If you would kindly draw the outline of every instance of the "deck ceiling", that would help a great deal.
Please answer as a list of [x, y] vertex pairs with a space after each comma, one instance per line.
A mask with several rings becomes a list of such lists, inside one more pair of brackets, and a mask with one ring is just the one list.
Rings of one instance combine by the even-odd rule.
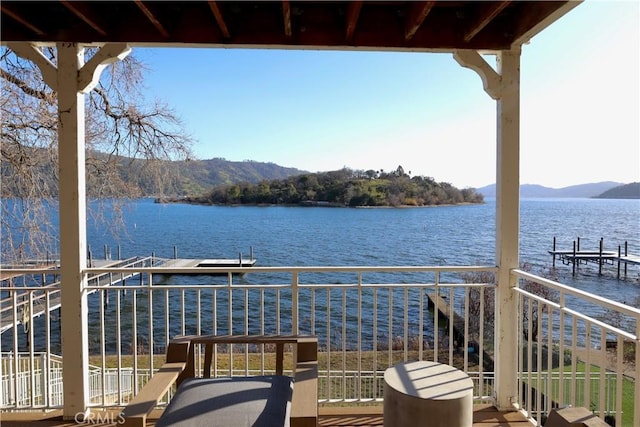
[[575, 6], [579, 2], [557, 1], [430, 1], [422, 2], [400, 1], [94, 1], [16, 1], [2, 0], [0, 4], [1, 16], [1, 43], [21, 41], [50, 43], [55, 42], [76, 42], [90, 44], [110, 42], [126, 42], [133, 46], [210, 45], [265, 47], [447, 51], [466, 49], [489, 51], [504, 50], [525, 42]]

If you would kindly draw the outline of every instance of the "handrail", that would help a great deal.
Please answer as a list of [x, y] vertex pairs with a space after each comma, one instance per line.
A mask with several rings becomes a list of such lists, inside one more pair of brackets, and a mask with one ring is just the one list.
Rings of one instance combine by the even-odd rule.
[[[604, 306], [609, 309], [617, 311], [640, 320], [640, 309], [635, 308], [610, 299], [593, 294], [573, 287], [568, 286], [552, 280], [541, 277], [519, 269], [514, 269], [510, 271], [517, 276], [523, 278], [545, 285], [555, 290], [587, 300]], [[521, 290], [516, 287], [517, 292]]]

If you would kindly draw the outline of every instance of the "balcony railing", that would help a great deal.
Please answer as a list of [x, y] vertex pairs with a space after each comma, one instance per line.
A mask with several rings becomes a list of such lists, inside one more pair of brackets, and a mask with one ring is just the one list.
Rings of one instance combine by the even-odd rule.
[[[136, 265], [128, 267], [87, 269], [88, 277], [109, 276], [113, 284], [94, 280], [86, 287], [89, 309], [90, 394], [92, 405], [103, 407], [122, 406], [139, 390], [162, 361], [167, 342], [172, 336], [187, 334], [313, 334], [319, 336], [319, 403], [380, 401], [383, 396], [382, 372], [389, 366], [407, 360], [434, 360], [456, 366], [469, 374], [474, 381], [476, 402], [493, 402], [494, 377], [500, 375], [500, 367], [493, 367], [495, 328], [493, 310], [495, 286], [482, 278], [492, 277], [496, 267], [278, 267], [170, 269]], [[587, 406], [602, 416], [612, 416], [620, 426], [638, 404], [637, 366], [633, 378], [622, 373], [627, 351], [633, 351], [637, 360], [639, 311], [515, 269], [522, 283], [517, 289], [520, 306], [520, 337], [514, 352], [519, 359], [518, 389], [523, 391], [513, 402], [533, 420], [542, 421], [552, 407], [568, 405]], [[6, 409], [52, 408], [61, 406], [61, 372], [54, 355], [60, 352], [59, 312], [54, 307], [61, 285], [41, 283], [2, 287], [3, 332], [0, 341], [3, 350], [1, 408]], [[218, 349], [219, 375], [242, 375], [271, 371], [269, 349], [242, 346]], [[609, 372], [595, 368], [595, 356], [614, 344], [617, 369]], [[629, 407], [624, 393], [629, 387], [636, 392]], [[30, 271], [35, 276], [56, 275], [55, 270]], [[617, 314], [603, 319], [596, 317], [607, 310]], [[586, 304], [593, 305], [592, 314], [580, 308]], [[247, 280], [238, 277], [238, 273], [247, 273]]]
[[519, 296], [519, 315], [518, 324], [520, 328], [518, 348], [519, 382], [518, 390], [522, 391], [518, 404], [532, 419], [541, 420], [553, 407], [580, 406], [588, 408], [611, 424], [619, 426], [639, 425], [640, 416], [635, 408], [640, 408], [640, 385], [638, 375], [640, 371], [640, 310], [516, 269], [514, 273], [520, 279], [516, 291]]

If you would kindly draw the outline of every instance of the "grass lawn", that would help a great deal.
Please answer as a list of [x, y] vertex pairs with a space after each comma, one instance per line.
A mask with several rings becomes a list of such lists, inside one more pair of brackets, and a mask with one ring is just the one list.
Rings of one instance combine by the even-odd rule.
[[[552, 399], [556, 402], [561, 402], [562, 405], [567, 404], [578, 406], [588, 407], [585, 402], [585, 396], [584, 381], [576, 383], [575, 402], [572, 402], [570, 384], [568, 379], [571, 374], [571, 366], [564, 366], [564, 379], [563, 398], [560, 400], [559, 391], [559, 379], [556, 377], [551, 380]], [[634, 402], [634, 380], [624, 377], [622, 387], [622, 426], [633, 426]], [[591, 405], [590, 409], [595, 411], [600, 399], [600, 367], [595, 365], [591, 365], [590, 372], [591, 379], [589, 393]], [[608, 384], [605, 383], [605, 399], [611, 401], [612, 409], [615, 412], [615, 396], [617, 384], [617, 379], [614, 375]], [[585, 374], [587, 368], [585, 362], [578, 362], [576, 365], [576, 373]], [[540, 381], [540, 391], [545, 393], [547, 389], [547, 382], [546, 377], [542, 377]], [[537, 374], [532, 372], [531, 381], [533, 387], [538, 387]], [[558, 373], [560, 368], [555, 368], [553, 372]], [[609, 399], [608, 393], [613, 394]], [[528, 378], [524, 378], [526, 383]]]

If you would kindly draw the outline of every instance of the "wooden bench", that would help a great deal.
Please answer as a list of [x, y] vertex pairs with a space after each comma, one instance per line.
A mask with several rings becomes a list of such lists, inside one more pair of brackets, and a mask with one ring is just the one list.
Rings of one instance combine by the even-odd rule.
[[[210, 379], [214, 345], [227, 344], [274, 345], [276, 350], [276, 376], [284, 376], [284, 346], [290, 344], [294, 346], [293, 388], [288, 416], [291, 427], [317, 426], [318, 415], [317, 402], [317, 377], [318, 373], [317, 351], [318, 347], [317, 336], [217, 336], [182, 336], [171, 340], [167, 348], [166, 362], [153, 377], [130, 402], [123, 411], [125, 427], [144, 427], [149, 414], [174, 384], [178, 387], [187, 379], [192, 384], [196, 381], [190, 379], [196, 378], [196, 352], [196, 348], [200, 346], [204, 347], [204, 358], [202, 379]], [[253, 377], [231, 377], [230, 382], [234, 379]], [[182, 391], [178, 388], [174, 400]], [[160, 423], [167, 410], [157, 422]], [[211, 423], [215, 426], [215, 419]]]

